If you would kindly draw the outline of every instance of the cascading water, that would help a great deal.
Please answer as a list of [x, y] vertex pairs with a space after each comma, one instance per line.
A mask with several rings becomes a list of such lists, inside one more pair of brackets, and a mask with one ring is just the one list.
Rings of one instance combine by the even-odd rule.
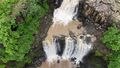
[[56, 44], [55, 40], [51, 43], [53, 44], [51, 44], [47, 42], [43, 42], [43, 47], [47, 57], [47, 59], [50, 63], [51, 62], [58, 59], [59, 55], [58, 57], [57, 52], [56, 48], [57, 50], [56, 46], [57, 42]]
[[62, 24], [64, 21], [65, 26], [66, 25], [74, 19], [78, 18], [77, 17], [78, 8], [79, 2], [81, 0], [63, 0], [63, 1], [60, 7], [54, 10], [54, 14], [53, 21], [55, 23], [61, 22]]
[[74, 62], [77, 64], [79, 64], [79, 62], [82, 62], [83, 57], [88, 54], [88, 52], [92, 49], [92, 45], [91, 38], [88, 42], [87, 40], [92, 36], [90, 35], [84, 35], [86, 36], [82, 36], [82, 38], [78, 37], [76, 40], [70, 37], [66, 37], [65, 40], [65, 46], [62, 56], [59, 56], [57, 53], [57, 51], [60, 51], [60, 46], [64, 46], [62, 45], [60, 45], [59, 42], [55, 42], [58, 40], [56, 39], [54, 39], [51, 46], [51, 44], [45, 44], [49, 42], [43, 42], [43, 46], [44, 50], [46, 53], [47, 58], [48, 62], [51, 62], [59, 60], [69, 60], [73, 58], [75, 58]]
[[[75, 64], [79, 64], [88, 53], [92, 48], [93, 41], [92, 40], [92, 36], [90, 35], [84, 35], [80, 36], [82, 35], [75, 36], [75, 38], [72, 38], [69, 34], [68, 36], [63, 38], [65, 38], [65, 42], [64, 40], [65, 44], [64, 45], [59, 42], [58, 38], [53, 38], [52, 40], [46, 39], [45, 40], [44, 42], [43, 40], [43, 47], [46, 54], [47, 60], [48, 63], [52, 63], [57, 62], [61, 60], [66, 60], [71, 61], [73, 59], [74, 59], [73, 62], [75, 62]], [[64, 24], [62, 25], [66, 26], [72, 21], [76, 18], [77, 18], [77, 14], [79, 2], [81, 0], [63, 0], [63, 1], [60, 7], [54, 10], [53, 24], [55, 26], [54, 24]], [[60, 31], [56, 29], [53, 30], [52, 29], [50, 33], [57, 33], [52, 31]], [[61, 49], [61, 46], [64, 46], [64, 49]], [[45, 66], [47, 65], [45, 65], [42, 67], [44, 68], [48, 68], [48, 67], [43, 67]], [[69, 66], [68, 68], [73, 68]], [[51, 67], [54, 68], [56, 67]], [[73, 29], [72, 27], [71, 29]], [[69, 32], [69, 29], [68, 30]], [[49, 36], [48, 37], [49, 39]]]
[[63, 59], [67, 59], [76, 58], [75, 62], [77, 63], [75, 64], [79, 64], [79, 62], [82, 62], [83, 57], [88, 54], [88, 53], [92, 48], [92, 42], [91, 44], [90, 40], [88, 44], [85, 39], [89, 38], [91, 36], [89, 35], [87, 36], [83, 36], [83, 38], [79, 39], [81, 38], [76, 39], [78, 40], [76, 41], [71, 38], [67, 38], [66, 41], [66, 45], [64, 46], [66, 46], [64, 51], [63, 56], [62, 54]]

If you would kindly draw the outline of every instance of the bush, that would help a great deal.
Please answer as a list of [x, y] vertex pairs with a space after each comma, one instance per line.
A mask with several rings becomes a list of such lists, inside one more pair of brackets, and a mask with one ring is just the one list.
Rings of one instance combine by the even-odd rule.
[[[48, 9], [48, 6], [46, 0], [43, 4], [44, 7], [43, 7], [40, 5], [38, 3], [39, 0], [26, 0], [26, 5], [24, 10], [18, 12], [19, 14], [15, 16], [11, 15], [11, 14], [13, 11], [13, 5], [19, 1], [17, 0], [7, 0], [3, 1], [0, 5], [0, 44], [2, 44], [2, 48], [0, 48], [0, 61], [2, 61], [2, 63], [7, 63], [11, 61], [13, 61], [25, 63], [29, 63], [31, 62], [30, 57], [26, 55], [30, 50], [31, 48], [31, 46], [33, 42], [34, 38], [33, 34], [37, 34], [37, 33], [39, 26], [40, 17], [44, 16]], [[24, 18], [25, 19], [18, 24], [18, 22], [16, 20], [16, 16], [21, 16], [21, 13]], [[14, 29], [16, 30], [13, 30]]]
[[120, 35], [119, 30], [115, 27], [111, 27], [107, 29], [109, 30], [105, 32], [103, 37], [102, 38], [103, 43], [105, 43], [107, 47], [115, 51], [116, 51], [120, 50]]
[[115, 27], [112, 27], [108, 28], [108, 29], [104, 34], [102, 38], [102, 42], [105, 43], [108, 48], [111, 49], [111, 53], [109, 54], [107, 58], [108, 58], [109, 63], [108, 68], [120, 68], [120, 33], [119, 29], [118, 29]]

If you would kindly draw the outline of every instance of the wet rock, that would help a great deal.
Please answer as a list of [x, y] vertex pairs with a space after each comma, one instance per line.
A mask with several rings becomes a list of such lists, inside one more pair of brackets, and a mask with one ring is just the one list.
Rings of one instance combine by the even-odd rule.
[[63, 0], [48, 0], [48, 2], [51, 8], [57, 9], [56, 8], [60, 7], [61, 4]]
[[94, 56], [94, 53], [92, 53], [90, 54], [84, 58], [84, 62], [80, 64], [80, 68], [108, 68], [107, 65], [106, 61], [101, 57]]

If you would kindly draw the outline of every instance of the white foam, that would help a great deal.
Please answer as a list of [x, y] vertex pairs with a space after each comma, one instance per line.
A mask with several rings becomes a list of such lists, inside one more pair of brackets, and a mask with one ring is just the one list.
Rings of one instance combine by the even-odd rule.
[[54, 43], [54, 41], [51, 45], [49, 42], [43, 42], [43, 47], [47, 57], [47, 61], [52, 62], [55, 60], [57, 60], [59, 56], [57, 54], [56, 47]]
[[64, 25], [66, 25], [74, 19], [78, 18], [77, 17], [78, 8], [79, 2], [81, 0], [63, 0], [63, 1], [60, 7], [54, 10], [54, 15], [53, 13], [54, 18], [53, 16], [53, 22], [56, 23], [64, 23]]
[[84, 40], [89, 36], [84, 36], [84, 38], [80, 39], [79, 37], [75, 43], [75, 40], [70, 37], [67, 37], [65, 40], [65, 46], [62, 56], [58, 56], [57, 51], [56, 43], [57, 45], [58, 43], [57, 44], [54, 40], [52, 44], [47, 44], [46, 46], [47, 41], [46, 43], [43, 43], [44, 50], [47, 56], [48, 63], [49, 62], [51, 62], [56, 61], [61, 59], [62, 60], [70, 60], [72, 58], [76, 58], [75, 63], [78, 64], [80, 63], [78, 62], [82, 62], [83, 57], [87, 55], [92, 48], [92, 42], [89, 42], [89, 44]]

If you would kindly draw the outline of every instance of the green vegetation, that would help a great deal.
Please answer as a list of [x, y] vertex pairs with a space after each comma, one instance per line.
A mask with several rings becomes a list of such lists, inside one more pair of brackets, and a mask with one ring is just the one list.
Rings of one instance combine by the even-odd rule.
[[[45, 2], [41, 4], [40, 5], [39, 0], [25, 0], [26, 2], [24, 7], [23, 10], [19, 11], [16, 15], [12, 15], [14, 10], [13, 7], [14, 9], [15, 4], [19, 2], [20, 1], [22, 0], [17, 1], [19, 0], [6, 0], [1, 3], [0, 4], [0, 64], [4, 64], [12, 61], [16, 62], [29, 63], [31, 62], [31, 58], [26, 54], [30, 51], [32, 43], [33, 43], [34, 38], [34, 34], [38, 34], [37, 33], [39, 27], [40, 17], [44, 16], [48, 9], [48, 6], [46, 1], [43, 1]], [[5, 65], [0, 65], [0, 68], [1, 68], [1, 66], [4, 68], [4, 66]], [[19, 17], [18, 19], [16, 18]]]
[[104, 34], [102, 38], [102, 42], [105, 43], [108, 48], [111, 49], [111, 53], [107, 56], [109, 63], [108, 68], [120, 68], [120, 32], [118, 28], [114, 27], [112, 27], [108, 28], [108, 29]]

